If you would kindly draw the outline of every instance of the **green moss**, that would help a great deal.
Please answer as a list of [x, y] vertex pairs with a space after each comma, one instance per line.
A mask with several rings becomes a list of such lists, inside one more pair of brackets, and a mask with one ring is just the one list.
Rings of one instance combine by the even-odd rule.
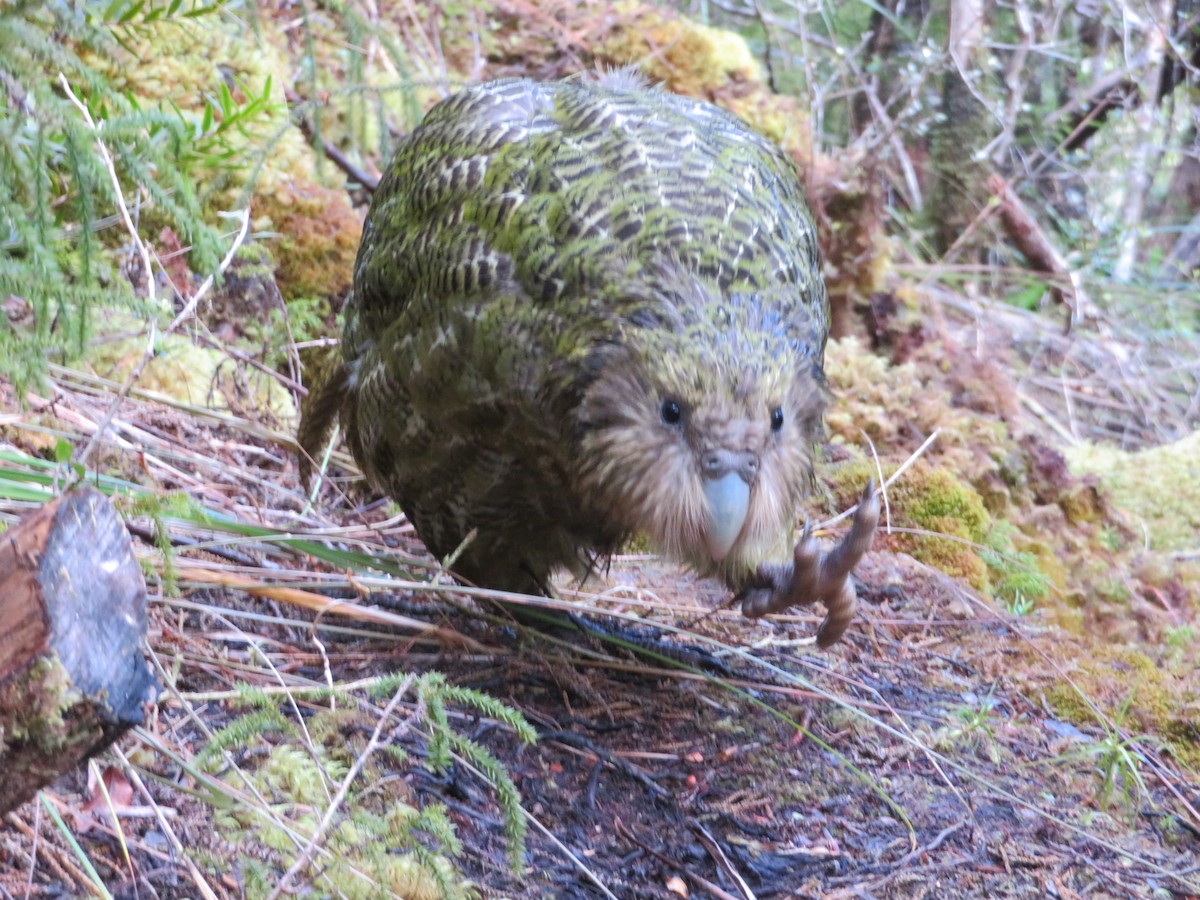
[[[221, 152], [232, 151], [233, 156], [198, 160], [197, 180], [209, 188], [206, 206], [214, 211], [244, 207], [247, 187], [266, 197], [291, 181], [316, 182], [318, 160], [299, 130], [290, 124], [284, 92], [293, 77], [292, 67], [284, 53], [233, 17], [212, 16], [202, 27], [170, 20], [153, 21], [126, 34], [121, 50], [112, 56], [97, 55], [88, 61], [109, 78], [116, 89], [131, 92], [143, 107], [181, 114], [200, 126], [210, 99], [218, 95], [223, 85], [228, 88], [235, 103], [247, 96], [260, 96], [270, 85], [269, 105], [253, 129], [231, 129], [222, 135]], [[228, 158], [237, 158], [239, 165], [228, 166]], [[209, 170], [207, 178], [200, 175], [206, 166]]]
[[1123, 729], [1136, 734], [1151, 734], [1171, 742], [1175, 753], [1191, 766], [1200, 762], [1200, 732], [1196, 711], [1200, 706], [1200, 692], [1194, 671], [1172, 672], [1159, 666], [1145, 654], [1129, 646], [1094, 645], [1064, 666], [1074, 685], [1064, 680], [1056, 680], [1043, 690], [1046, 701], [1058, 716], [1081, 726], [1096, 725], [1096, 715], [1090, 704], [1095, 703], [1110, 719], [1121, 717]]
[[902, 498], [912, 500], [906, 506], [907, 511], [916, 523], [930, 528], [946, 525], [956, 533], [973, 541], [981, 542], [985, 539], [989, 517], [978, 494], [971, 488], [958, 481], [950, 472], [940, 469], [930, 469], [923, 472], [918, 470], [910, 481], [911, 491], [902, 485], [899, 493]]
[[1131, 515], [1148, 531], [1151, 549], [1162, 550], [1195, 549], [1200, 531], [1200, 431], [1171, 444], [1133, 453], [1109, 447], [1087, 445], [1071, 448], [1065, 452], [1073, 472], [1096, 474], [1102, 487], [1111, 493], [1113, 505]]
[[[319, 892], [354, 898], [394, 896], [432, 900], [475, 896], [474, 887], [457, 873], [449, 857], [462, 850], [444, 810], [434, 804], [421, 811], [393, 792], [351, 791], [342, 815], [328, 831], [322, 844], [330, 853], [313, 859], [314, 886]], [[289, 867], [299, 852], [295, 839], [308, 840], [314, 833], [334, 792], [347, 773], [350, 764], [331, 759], [321, 744], [304, 751], [294, 744], [279, 744], [249, 776], [257, 792], [271, 804], [273, 815], [269, 818], [248, 807], [238, 807], [216, 819], [222, 838], [241, 847], [247, 847], [247, 830], [254, 835], [250, 845], [268, 849], [278, 856], [275, 869], [256, 870], [253, 858], [242, 856], [249, 895], [262, 878], [278, 879], [278, 872]], [[403, 782], [395, 781], [395, 787], [402, 792]]]
[[1191, 715], [1180, 715], [1165, 723], [1162, 730], [1163, 739], [1170, 744], [1174, 755], [1182, 763], [1193, 771], [1193, 776], [1200, 767], [1200, 719], [1200, 703], [1193, 702]]
[[716, 100], [797, 158], [810, 158], [812, 150], [806, 116], [795, 99], [774, 94], [770, 89], [761, 66], [745, 39], [735, 32], [700, 24], [676, 13], [638, 0], [628, 0], [615, 5], [613, 30], [597, 42], [593, 49], [598, 60], [619, 66], [635, 64], [654, 82], [666, 84], [671, 90], [684, 95]]
[[1058, 562], [1051, 553], [1048, 560], [1029, 549], [1019, 549], [1016, 542], [1024, 538], [1010, 522], [994, 521], [986, 537], [987, 550], [982, 555], [990, 571], [994, 596], [1007, 605], [1019, 602], [1036, 603], [1049, 596], [1052, 580], [1042, 566], [1051, 561]]
[[1190, 648], [1194, 647], [1198, 636], [1196, 625], [1181, 625], [1167, 630], [1165, 635], [1166, 641], [1167, 652], [1182, 654]]
[[[989, 592], [991, 585], [983, 545], [991, 525], [991, 519], [978, 493], [958, 479], [952, 472], [918, 461], [887, 491], [892, 524], [913, 530], [905, 533], [897, 532], [889, 536], [880, 535], [880, 544], [903, 552], [952, 576], [962, 579], [981, 592]], [[859, 461], [838, 466], [832, 473], [833, 489], [839, 509], [853, 503], [866, 480], [876, 475], [875, 464], [869, 461]], [[885, 477], [897, 467], [884, 466]]]
[[[290, 121], [284, 87], [294, 80], [296, 64], [287, 57], [287, 48], [272, 28], [257, 32], [234, 20], [214, 18], [201, 29], [170, 22], [156, 22], [131, 34], [122, 54], [93, 61], [117, 86], [134, 92], [143, 106], [181, 115], [201, 126], [212, 97], [227, 88], [235, 103], [265, 93], [270, 101], [262, 107], [252, 128], [231, 128], [221, 133], [219, 146], [193, 163], [196, 180], [205, 187], [204, 208], [215, 212], [252, 205], [254, 231], [278, 234], [273, 250], [278, 264], [276, 278], [285, 299], [335, 297], [348, 290], [362, 221], [345, 192], [346, 179], [333, 165], [323, 164], [299, 128]], [[343, 37], [330, 44], [344, 47]]]
[[[239, 364], [221, 351], [198, 346], [184, 334], [159, 335], [153, 356], [146, 364], [137, 383], [138, 389], [160, 394], [175, 400], [205, 408], [229, 411], [254, 418], [266, 413], [282, 423], [295, 422], [295, 408], [291, 394], [275, 379], [258, 369]], [[138, 336], [98, 342], [91, 355], [91, 363], [97, 374], [122, 384], [141, 362], [146, 348], [145, 338]], [[113, 333], [141, 332], [140, 325], [125, 315], [112, 314], [105, 317], [104, 330]]]
[[38, 744], [49, 752], [58, 749], [71, 738], [63, 714], [80, 700], [81, 696], [74, 686], [71, 676], [54, 653], [47, 653], [38, 657], [29, 671], [0, 685], [0, 710], [6, 711], [9, 727], [7, 740]]

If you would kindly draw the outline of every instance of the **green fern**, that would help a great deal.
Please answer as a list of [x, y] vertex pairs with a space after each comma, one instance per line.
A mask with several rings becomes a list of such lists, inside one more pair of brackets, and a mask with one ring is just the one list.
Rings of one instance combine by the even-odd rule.
[[208, 761], [219, 759], [225, 751], [240, 750], [249, 746], [266, 734], [289, 733], [290, 724], [276, 708], [256, 710], [237, 717], [228, 725], [216, 732], [211, 739], [196, 756], [197, 763], [204, 766]]
[[176, 596], [178, 592], [175, 564], [175, 556], [168, 518], [184, 518], [194, 521], [204, 521], [207, 514], [194, 498], [181, 491], [159, 494], [138, 494], [128, 498], [118, 498], [118, 508], [129, 518], [150, 518], [154, 542], [162, 557], [162, 589], [164, 596]]
[[447, 684], [443, 675], [434, 671], [422, 675], [417, 684], [417, 697], [426, 708], [431, 734], [428, 750], [428, 764], [436, 770], [446, 768], [453, 752], [459, 754], [482, 772], [495, 788], [503, 819], [505, 836], [508, 841], [510, 864], [514, 872], [520, 871], [525, 851], [526, 823], [518, 789], [502, 763], [484, 747], [464, 737], [451, 727], [445, 706], [446, 702], [473, 708], [510, 726], [523, 743], [531, 744], [536, 741], [536, 733], [520, 713], [486, 694], [467, 688]]
[[[118, 246], [129, 237], [113, 227], [120, 220], [100, 217], [117, 206], [117, 190], [97, 147], [97, 137], [64, 90], [60, 74], [97, 122], [124, 195], [132, 206], [150, 201], [158, 218], [171, 226], [190, 247], [189, 265], [202, 275], [215, 271], [222, 255], [219, 233], [204, 221], [189, 165], [219, 146], [224, 132], [212, 124], [200, 129], [175, 112], [140, 108], [134, 99], [115, 90], [86, 59], [115, 55], [133, 31], [170, 18], [191, 19], [218, 10], [224, 2], [118, 0], [107, 2], [14, 2], [0, 5], [0, 297], [13, 297], [0, 320], [0, 377], [13, 383], [19, 393], [40, 379], [47, 360], [78, 356], [89, 338], [92, 311], [101, 306], [145, 311], [109, 246]], [[254, 96], [224, 128], [244, 127], [248, 117], [259, 114], [264, 98]], [[215, 101], [224, 111], [227, 97]]]

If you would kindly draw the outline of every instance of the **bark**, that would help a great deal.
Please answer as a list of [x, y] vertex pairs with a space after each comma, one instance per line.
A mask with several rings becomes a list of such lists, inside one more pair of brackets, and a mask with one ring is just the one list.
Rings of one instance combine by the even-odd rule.
[[1063, 256], [1005, 180], [997, 173], [988, 178], [988, 189], [998, 202], [998, 217], [1006, 235], [1026, 258], [1035, 270], [1050, 276], [1054, 281], [1051, 291], [1056, 301], [1064, 303], [1072, 310], [1072, 322], [1091, 311], [1078, 277], [1069, 267]]
[[975, 0], [954, 0], [951, 5], [950, 54], [954, 62], [943, 77], [941, 104], [942, 117], [931, 133], [932, 186], [927, 195], [926, 209], [934, 250], [943, 256], [978, 215], [988, 197], [984, 188], [989, 166], [979, 155], [979, 150], [991, 143], [992, 118], [966, 77], [979, 68], [972, 64], [982, 37], [983, 13], [982, 3]]
[[145, 583], [125, 526], [107, 498], [92, 488], [72, 492], [30, 513], [0, 537], [0, 816], [18, 806], [59, 776], [107, 746], [130, 726], [143, 723], [145, 706], [154, 701], [158, 686], [141, 652], [147, 628]]

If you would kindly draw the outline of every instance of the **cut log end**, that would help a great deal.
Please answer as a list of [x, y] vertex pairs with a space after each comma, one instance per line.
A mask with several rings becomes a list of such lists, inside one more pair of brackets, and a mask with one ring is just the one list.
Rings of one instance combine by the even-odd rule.
[[67, 494], [30, 513], [0, 536], [0, 784], [0, 815], [17, 807], [55, 778], [110, 744], [126, 729], [143, 722], [145, 708], [154, 701], [159, 687], [141, 651], [147, 628], [145, 584], [124, 523], [107, 498], [96, 489], [86, 488]]

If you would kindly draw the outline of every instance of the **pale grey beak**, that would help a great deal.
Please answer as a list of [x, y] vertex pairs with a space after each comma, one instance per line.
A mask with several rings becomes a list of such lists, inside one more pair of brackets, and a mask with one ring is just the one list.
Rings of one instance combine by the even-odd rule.
[[736, 472], [731, 471], [718, 478], [705, 478], [704, 491], [708, 506], [708, 520], [705, 536], [710, 556], [714, 562], [720, 562], [727, 556], [742, 530], [749, 504], [750, 487], [744, 478]]

